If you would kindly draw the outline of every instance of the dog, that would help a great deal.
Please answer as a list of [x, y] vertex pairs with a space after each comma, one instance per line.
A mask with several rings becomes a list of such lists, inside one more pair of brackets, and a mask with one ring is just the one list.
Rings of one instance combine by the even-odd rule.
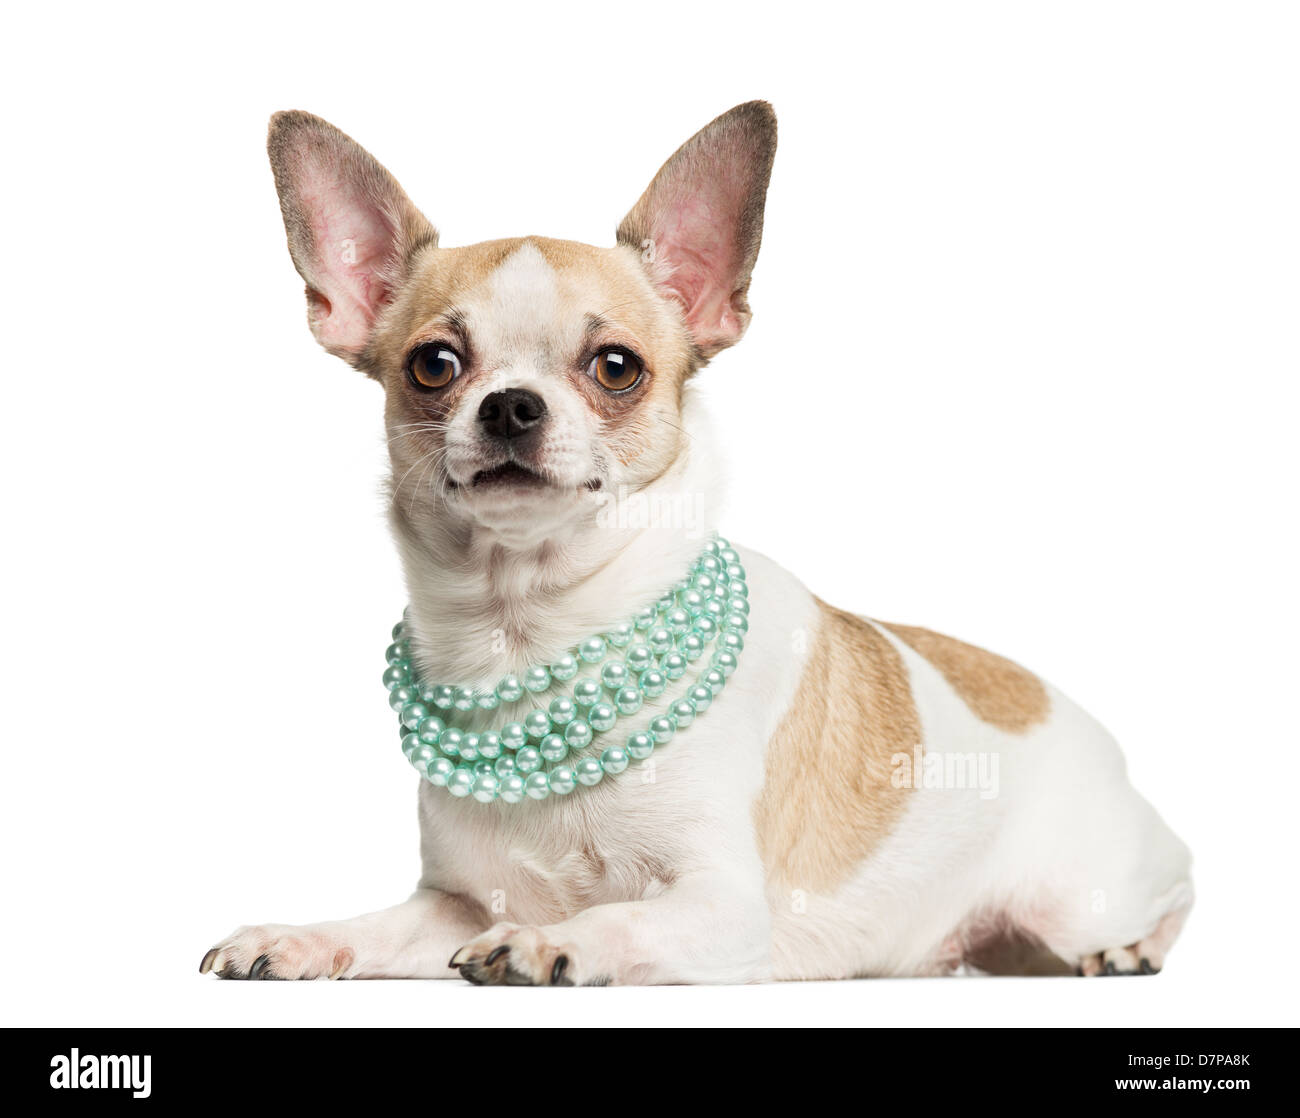
[[[674, 592], [708, 555], [749, 592], [735, 627], [744, 654], [703, 698], [713, 700], [690, 728], [636, 764], [586, 765], [590, 787], [552, 772], [549, 798], [505, 803], [496, 763], [452, 777], [419, 753], [422, 877], [411, 899], [378, 913], [308, 926], [243, 926], [206, 953], [199, 969], [228, 978], [463, 978], [478, 984], [561, 985], [712, 983], [965, 973], [1143, 974], [1159, 971], [1192, 903], [1189, 851], [1131, 786], [1113, 738], [1055, 688], [1008, 659], [921, 628], [879, 622], [827, 605], [766, 556], [714, 539], [721, 467], [692, 383], [709, 359], [744, 335], [777, 134], [773, 109], [758, 100], [732, 108], [688, 140], [662, 167], [606, 248], [532, 236], [447, 248], [391, 175], [360, 146], [324, 120], [297, 110], [272, 117], [268, 147], [293, 262], [307, 286], [308, 322], [317, 342], [382, 384], [392, 463], [390, 517], [410, 596], [397, 647], [420, 680], [447, 681], [494, 702], [497, 680], [556, 658]], [[483, 734], [568, 691], [557, 667], [544, 692], [450, 711], [463, 731]], [[626, 723], [641, 730], [697, 679], [694, 667]], [[407, 721], [408, 755], [423, 740]]]

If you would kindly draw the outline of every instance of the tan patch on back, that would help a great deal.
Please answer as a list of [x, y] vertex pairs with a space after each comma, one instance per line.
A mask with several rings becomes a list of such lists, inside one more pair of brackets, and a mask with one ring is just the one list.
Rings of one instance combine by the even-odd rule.
[[765, 784], [755, 810], [760, 852], [770, 876], [793, 888], [828, 893], [847, 878], [873, 848], [890, 832], [906, 805], [910, 789], [893, 787], [891, 757], [899, 752], [911, 757], [921, 740], [921, 729], [904, 662], [894, 645], [870, 623], [817, 601], [822, 619], [813, 649], [800, 681], [798, 702], [767, 747]]
[[1043, 721], [1048, 716], [1050, 701], [1046, 688], [1038, 677], [1014, 662], [956, 639], [921, 628], [881, 622], [883, 626], [896, 635], [936, 668], [977, 717], [1000, 729], [1012, 732], [1022, 732]]

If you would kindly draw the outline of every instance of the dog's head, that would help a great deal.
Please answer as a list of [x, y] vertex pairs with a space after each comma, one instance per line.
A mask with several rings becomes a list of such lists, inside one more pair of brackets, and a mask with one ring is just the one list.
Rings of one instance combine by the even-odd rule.
[[769, 104], [751, 101], [719, 117], [677, 150], [618, 228], [614, 248], [532, 237], [447, 248], [388, 172], [351, 139], [318, 117], [300, 112], [279, 113], [270, 122], [269, 151], [293, 260], [307, 287], [310, 327], [322, 346], [382, 382], [386, 392], [395, 509], [486, 531], [507, 543], [534, 544], [594, 515], [612, 491], [636, 493], [668, 471], [682, 449], [681, 409], [686, 381], [712, 355], [740, 339], [750, 319], [747, 292], [762, 233], [763, 205], [775, 148], [775, 119]]

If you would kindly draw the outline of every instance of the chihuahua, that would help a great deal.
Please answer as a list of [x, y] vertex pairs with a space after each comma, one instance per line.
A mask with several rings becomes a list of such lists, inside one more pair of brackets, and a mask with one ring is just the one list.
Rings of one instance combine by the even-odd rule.
[[[540, 801], [482, 802], [420, 780], [422, 879], [409, 901], [358, 918], [301, 926], [243, 926], [205, 954], [200, 969], [228, 978], [463, 978], [478, 984], [554, 985], [712, 983], [965, 973], [1145, 974], [1159, 971], [1192, 903], [1189, 851], [1129, 784], [1120, 750], [1106, 731], [1053, 687], [1010, 660], [926, 629], [872, 620], [828, 605], [767, 557], [736, 545], [752, 602], [741, 663], [690, 731], [619, 776]], [[533, 236], [448, 248], [389, 173], [359, 145], [322, 119], [297, 110], [272, 117], [268, 147], [293, 262], [306, 285], [309, 324], [317, 342], [382, 384], [392, 469], [390, 515], [410, 598], [402, 636], [418, 676], [488, 692], [505, 674], [554, 661], [588, 635], [606, 633], [681, 582], [716, 527], [720, 466], [692, 380], [711, 357], [743, 337], [777, 134], [772, 107], [752, 101], [723, 114], [685, 143], [659, 171], [606, 248]], [[463, 715], [466, 728], [485, 732], [566, 691], [556, 682], [550, 691]], [[688, 677], [646, 703], [643, 719], [667, 709]]]

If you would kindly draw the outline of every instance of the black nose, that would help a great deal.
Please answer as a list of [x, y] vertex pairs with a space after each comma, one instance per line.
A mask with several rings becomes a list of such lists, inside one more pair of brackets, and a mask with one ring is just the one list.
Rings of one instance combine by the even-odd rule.
[[543, 398], [528, 389], [511, 388], [492, 393], [483, 399], [478, 412], [479, 423], [485, 432], [494, 436], [506, 439], [519, 437], [540, 423], [547, 413], [547, 408]]

